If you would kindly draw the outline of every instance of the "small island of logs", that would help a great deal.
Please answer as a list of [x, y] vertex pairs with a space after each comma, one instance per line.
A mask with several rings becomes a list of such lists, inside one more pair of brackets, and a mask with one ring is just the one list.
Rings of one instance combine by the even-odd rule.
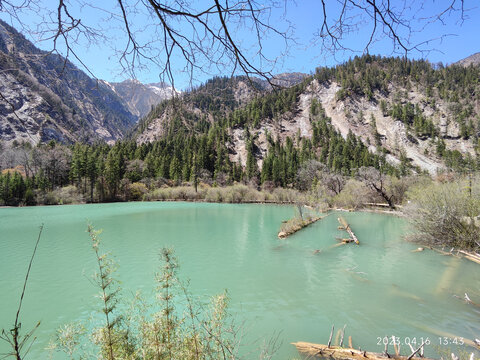
[[305, 219], [299, 218], [294, 218], [287, 221], [282, 225], [281, 229], [278, 234], [278, 238], [284, 239], [298, 231], [326, 217], [327, 215], [323, 216], [315, 217], [309, 217]]

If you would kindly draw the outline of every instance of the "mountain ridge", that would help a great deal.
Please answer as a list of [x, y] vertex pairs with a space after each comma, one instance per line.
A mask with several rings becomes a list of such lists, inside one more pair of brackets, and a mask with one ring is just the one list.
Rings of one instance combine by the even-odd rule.
[[180, 91], [162, 82], [152, 83], [141, 83], [140, 81], [133, 79], [128, 79], [121, 82], [109, 82], [102, 80], [105, 84], [111, 85], [111, 87], [119, 97], [123, 99], [131, 113], [140, 119], [147, 115], [152, 110], [152, 106], [156, 106], [162, 101], [182, 93]]
[[480, 65], [480, 51], [469, 56], [454, 63], [452, 64], [466, 67], [471, 65], [476, 66]]
[[105, 81], [91, 78], [72, 63], [59, 55], [40, 50], [20, 33], [8, 24], [0, 20], [0, 93], [3, 97], [0, 106], [0, 139], [6, 142], [25, 141], [34, 144], [53, 140], [65, 143], [103, 141], [112, 143], [122, 138], [154, 105], [173, 95], [173, 89], [162, 83], [142, 84], [136, 82], [137, 91], [128, 90], [128, 86], [135, 82], [129, 81], [111, 84]]
[[0, 20], [0, 54], [1, 60], [0, 91], [4, 97], [0, 112], [0, 139], [7, 141], [26, 141], [34, 144], [51, 140], [65, 142], [102, 140], [112, 142], [122, 137], [126, 130], [132, 126], [136, 119], [124, 105], [122, 100], [112, 91], [101, 83], [92, 79], [70, 62], [59, 55], [46, 52], [37, 48], [21, 34], [4, 22]]
[[346, 139], [350, 133], [359, 137], [372, 153], [384, 156], [393, 166], [408, 166], [434, 174], [461, 157], [470, 158], [477, 156], [480, 124], [474, 120], [480, 109], [480, 88], [471, 81], [461, 88], [457, 84], [479, 76], [477, 68], [467, 70], [472, 74], [459, 71], [454, 68], [436, 69], [426, 61], [408, 61], [405, 65], [399, 58], [382, 58], [368, 55], [348, 62], [335, 68], [318, 68], [315, 75], [307, 77], [299, 84], [278, 92], [260, 91], [261, 95], [246, 96], [244, 104], [222, 111], [208, 109], [210, 105], [223, 98], [236, 100], [240, 94], [239, 89], [250, 84], [240, 80], [229, 88], [230, 95], [210, 96], [209, 104], [199, 106], [193, 97], [180, 102], [183, 111], [177, 112], [165, 102], [146, 117], [147, 121], [139, 127], [138, 143], [150, 142], [173, 133], [171, 119], [177, 117], [177, 126], [185, 125], [188, 131], [194, 131], [199, 123], [204, 122], [203, 128], [212, 128], [217, 123], [228, 128], [227, 146], [230, 160], [247, 166], [248, 140], [244, 134], [246, 125], [252, 138], [257, 162], [260, 169], [270, 147], [269, 136], [285, 142], [289, 138], [313, 138], [314, 124], [311, 114], [313, 102], [317, 103], [336, 131]]

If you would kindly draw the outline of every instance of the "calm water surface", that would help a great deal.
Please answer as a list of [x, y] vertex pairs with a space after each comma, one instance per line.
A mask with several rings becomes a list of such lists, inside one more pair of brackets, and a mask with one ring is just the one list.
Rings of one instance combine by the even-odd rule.
[[[13, 321], [28, 262], [41, 224], [46, 225], [33, 266], [22, 311], [23, 325], [26, 329], [38, 320], [42, 322], [30, 359], [47, 359], [44, 349], [57, 327], [71, 321], [88, 320], [97, 307], [96, 290], [89, 280], [95, 268], [95, 259], [86, 230], [87, 220], [104, 231], [102, 235], [103, 249], [111, 251], [119, 265], [117, 274], [126, 295], [140, 289], [149, 294], [154, 285], [154, 275], [159, 265], [159, 249], [166, 246], [174, 248], [181, 265], [180, 276], [191, 280], [190, 291], [204, 299], [228, 289], [231, 300], [230, 309], [239, 321], [245, 321], [246, 345], [244, 352], [255, 350], [263, 340], [279, 335], [280, 348], [274, 358], [281, 359], [299, 357], [291, 343], [296, 341], [327, 342], [332, 324], [339, 328], [347, 324], [346, 335], [352, 335], [354, 346], [381, 352], [384, 346], [378, 344], [380, 337], [396, 335], [403, 341], [429, 337], [432, 345], [427, 349], [427, 354], [435, 354], [436, 348], [444, 349], [438, 338], [441, 332], [472, 339], [480, 336], [480, 312], [456, 298], [467, 292], [473, 301], [480, 302], [480, 266], [476, 264], [427, 251], [411, 253], [418, 246], [401, 240], [407, 228], [404, 220], [391, 216], [367, 213], [341, 213], [351, 225], [361, 242], [361, 246], [349, 245], [331, 248], [336, 242], [335, 237], [346, 237], [338, 228], [337, 214], [333, 214], [285, 240], [279, 240], [276, 235], [281, 222], [294, 214], [294, 208], [289, 206], [170, 203], [154, 202], [0, 209], [0, 328], [9, 329]], [[6, 348], [0, 344], [0, 353]]]

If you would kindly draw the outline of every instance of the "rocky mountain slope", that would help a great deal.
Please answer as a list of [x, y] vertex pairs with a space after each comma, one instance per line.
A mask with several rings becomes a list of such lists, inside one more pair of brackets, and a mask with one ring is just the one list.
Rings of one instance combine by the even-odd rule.
[[133, 79], [129, 79], [122, 82], [111, 82], [111, 83], [104, 81], [104, 84], [111, 87], [111, 88], [124, 102], [127, 106], [130, 112], [139, 119], [145, 116], [157, 105], [162, 101], [180, 93], [181, 92], [164, 83], [152, 83], [144, 84], [137, 80]]
[[112, 142], [122, 137], [127, 129], [131, 128], [138, 119], [129, 110], [120, 97], [106, 84], [92, 79], [70, 62], [59, 56], [39, 50], [21, 34], [4, 22], [0, 21], [0, 104], [0, 140], [10, 142], [15, 140], [33, 143], [44, 142], [54, 139], [63, 142], [85, 141], [90, 142], [96, 139]]
[[254, 139], [255, 155], [260, 168], [273, 138], [285, 142], [287, 138], [293, 139], [297, 146], [301, 147], [301, 138], [311, 139], [317, 119], [312, 113], [312, 106], [320, 109], [329, 119], [335, 130], [346, 139], [349, 133], [358, 136], [371, 152], [384, 156], [389, 163], [431, 173], [475, 157], [479, 149], [480, 125], [478, 118], [480, 111], [480, 86], [476, 80], [480, 75], [480, 69], [465, 69], [459, 66], [454, 66], [443, 69], [435, 69], [426, 61], [404, 61], [400, 59], [367, 56], [355, 59], [333, 69], [319, 68], [316, 74], [306, 78], [299, 84], [284, 90], [272, 92], [263, 87], [253, 89], [251, 84], [242, 78], [213, 82], [185, 96], [176, 104], [165, 102], [150, 113], [139, 127], [137, 142], [147, 142], [164, 137], [183, 127], [188, 133], [207, 131], [216, 124], [228, 128], [229, 137], [225, 140], [231, 161], [246, 166], [248, 138]]
[[180, 97], [173, 101], [167, 101], [162, 103], [150, 112], [144, 120], [137, 125], [137, 140], [139, 143], [146, 142], [150, 142], [160, 138], [168, 133], [169, 127], [177, 121], [181, 121], [184, 127], [189, 131], [196, 131], [195, 128], [200, 123], [210, 124], [214, 123], [218, 120], [235, 109], [246, 105], [256, 96], [261, 96], [266, 93], [266, 88], [269, 83], [257, 82], [250, 82], [246, 77], [226, 78], [219, 78], [208, 80], [204, 85], [185, 93]]
[[454, 65], [458, 65], [467, 67], [468, 66], [472, 65], [476, 66], [480, 65], [480, 52], [475, 53], [465, 58], [454, 63]]

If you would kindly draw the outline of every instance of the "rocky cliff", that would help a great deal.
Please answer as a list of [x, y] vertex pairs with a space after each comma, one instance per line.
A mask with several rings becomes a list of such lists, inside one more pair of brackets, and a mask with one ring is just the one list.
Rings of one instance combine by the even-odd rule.
[[127, 106], [130, 112], [139, 119], [144, 117], [157, 105], [164, 100], [180, 94], [181, 92], [164, 83], [150, 83], [144, 84], [137, 80], [133, 79], [129, 79], [122, 82], [111, 82], [113, 83], [103, 82], [108, 86], [122, 99]]
[[102, 82], [92, 79], [70, 62], [58, 55], [39, 50], [21, 34], [4, 22], [0, 21], [0, 140], [8, 142], [15, 141], [26, 141], [34, 144], [54, 140], [63, 142], [84, 141], [91, 142], [97, 139], [112, 142], [122, 137], [126, 131], [132, 127], [138, 118], [129, 110], [120, 97], [108, 86]]

